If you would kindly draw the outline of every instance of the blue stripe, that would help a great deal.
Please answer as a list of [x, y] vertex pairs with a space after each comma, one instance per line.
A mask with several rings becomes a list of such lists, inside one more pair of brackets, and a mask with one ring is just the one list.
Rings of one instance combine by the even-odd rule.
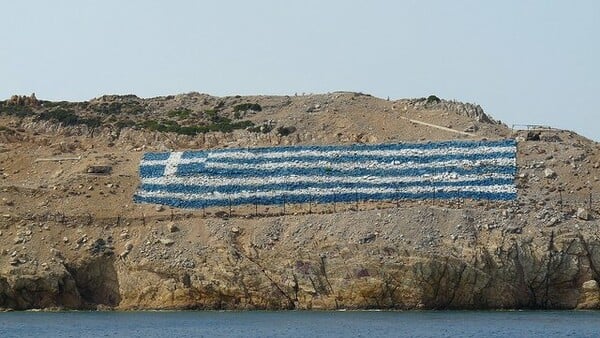
[[167, 153], [164, 152], [160, 153], [145, 153], [142, 158], [142, 160], [148, 161], [153, 160], [164, 160], [168, 159], [171, 153]]
[[140, 176], [144, 178], [158, 178], [163, 176], [164, 175], [165, 165], [153, 165], [149, 166], [140, 166]]
[[[516, 145], [516, 141], [510, 140], [486, 141], [452, 141], [425, 143], [408, 143], [386, 144], [373, 145], [359, 144], [332, 146], [290, 146], [268, 147], [246, 148], [221, 149], [202, 151], [185, 151], [181, 157], [186, 159], [193, 158], [203, 158], [211, 153], [215, 154], [237, 152], [242, 151], [258, 155], [263, 154], [286, 151], [357, 151], [380, 150], [400, 150], [413, 149], [420, 150], [445, 149], [450, 147], [459, 148], [470, 149], [483, 146], [492, 147], [507, 147]], [[143, 160], [164, 160], [168, 158], [171, 153], [150, 153], [144, 153]]]
[[378, 201], [394, 201], [410, 199], [454, 199], [459, 198], [479, 200], [485, 200], [504, 201], [513, 200], [517, 197], [515, 193], [495, 193], [458, 191], [460, 192], [444, 192], [404, 193], [358, 193], [336, 194], [317, 196], [313, 196], [309, 194], [303, 195], [283, 195], [272, 197], [255, 198], [253, 197], [230, 200], [228, 198], [211, 200], [192, 200], [188, 201], [175, 198], [145, 197], [134, 195], [134, 201], [138, 203], [150, 203], [166, 205], [183, 208], [196, 208], [211, 207], [233, 205], [249, 205], [253, 204], [268, 205], [287, 203], [322, 203], [345, 202], [352, 202], [369, 200]]
[[384, 144], [362, 144], [340, 145], [306, 146], [290, 146], [268, 147], [248, 148], [222, 149], [206, 151], [214, 154], [245, 151], [251, 153], [261, 154], [288, 151], [356, 151], [379, 150], [395, 150], [416, 149], [420, 150], [441, 149], [446, 149], [452, 147], [469, 149], [483, 146], [492, 147], [507, 147], [516, 145], [515, 140], [510, 140], [486, 141], [451, 141], [424, 143], [406, 143]]
[[177, 167], [176, 176], [192, 176], [197, 175], [204, 174], [205, 170], [205, 165], [202, 161], [202, 163], [195, 163], [181, 164]]
[[267, 169], [243, 168], [238, 169], [224, 168], [205, 168], [200, 172], [195, 172], [186, 165], [181, 165], [178, 169], [178, 175], [181, 171], [181, 176], [199, 175], [216, 178], [221, 177], [225, 178], [246, 177], [274, 177], [293, 176], [356, 177], [370, 176], [379, 177], [420, 176], [428, 174], [433, 175], [444, 173], [455, 173], [459, 175], [495, 173], [516, 175], [516, 168], [514, 165], [502, 166], [494, 165], [473, 167], [468, 169], [461, 166], [448, 166], [441, 168], [430, 167], [397, 169], [359, 168], [348, 170], [342, 170], [323, 168], [289, 168]]
[[211, 151], [184, 151], [181, 158], [184, 159], [204, 158], [206, 158], [209, 152]]
[[244, 191], [257, 192], [263, 192], [283, 190], [287, 190], [291, 191], [312, 188], [327, 190], [337, 188], [357, 189], [366, 188], [384, 188], [399, 189], [418, 186], [435, 187], [481, 186], [502, 185], [508, 185], [513, 183], [513, 179], [494, 179], [490, 178], [464, 182], [439, 181], [435, 182], [414, 182], [388, 183], [352, 182], [320, 182], [316, 183], [310, 182], [300, 182], [281, 184], [247, 185], [242, 186], [238, 185], [205, 186], [197, 185], [173, 184], [141, 184], [140, 191], [155, 192], [201, 194], [215, 192], [227, 194], [232, 194]]

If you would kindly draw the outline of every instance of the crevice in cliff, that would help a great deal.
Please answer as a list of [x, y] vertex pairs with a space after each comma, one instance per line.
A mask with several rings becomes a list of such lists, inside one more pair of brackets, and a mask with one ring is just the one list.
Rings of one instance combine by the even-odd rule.
[[121, 300], [121, 296], [119, 290], [119, 283], [117, 274], [114, 264], [114, 257], [110, 256], [108, 257], [103, 255], [90, 258], [82, 261], [77, 264], [69, 264], [65, 266], [75, 281], [76, 285], [85, 307], [93, 308], [100, 306], [114, 307], [118, 306]]

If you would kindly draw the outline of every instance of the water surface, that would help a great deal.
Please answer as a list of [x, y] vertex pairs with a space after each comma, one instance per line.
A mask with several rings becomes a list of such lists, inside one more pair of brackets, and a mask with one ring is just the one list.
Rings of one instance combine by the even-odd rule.
[[197, 312], [22, 312], [0, 313], [0, 337], [222, 337], [459, 337], [530, 337], [534, 336], [553, 337], [600, 337], [600, 312], [574, 311], [539, 311], [484, 312], [466, 311], [381, 312], [372, 311], [346, 312], [293, 311], [287, 312], [228, 312], [201, 311]]

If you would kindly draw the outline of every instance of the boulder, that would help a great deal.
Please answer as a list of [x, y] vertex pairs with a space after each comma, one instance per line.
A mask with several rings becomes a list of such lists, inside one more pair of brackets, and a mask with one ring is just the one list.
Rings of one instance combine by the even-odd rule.
[[544, 177], [550, 179], [550, 178], [554, 178], [556, 177], [556, 173], [551, 169], [550, 168], [546, 168], [544, 171]]
[[110, 174], [112, 170], [112, 167], [110, 166], [95, 165], [91, 165], [90, 167], [89, 165], [86, 171], [86, 172], [92, 174]]
[[580, 295], [577, 306], [578, 309], [597, 309], [600, 305], [600, 288], [596, 280], [588, 280], [582, 284]]
[[167, 246], [173, 245], [174, 244], [174, 240], [167, 238], [162, 238], [158, 240], [164, 245]]
[[173, 222], [169, 222], [167, 226], [168, 231], [172, 233], [180, 230], [178, 225], [177, 224]]
[[526, 136], [526, 140], [529, 141], [540, 141], [540, 132], [530, 131], [528, 131]]
[[580, 207], [577, 209], [576, 216], [577, 218], [583, 220], [589, 220], [589, 214], [587, 210], [587, 209]]

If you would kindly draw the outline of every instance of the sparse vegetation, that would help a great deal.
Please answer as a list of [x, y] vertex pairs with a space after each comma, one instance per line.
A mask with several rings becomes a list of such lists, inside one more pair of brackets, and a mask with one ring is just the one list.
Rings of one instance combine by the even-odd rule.
[[190, 117], [192, 110], [187, 108], [179, 108], [168, 112], [167, 115], [169, 117], [173, 118], [177, 118], [184, 119]]
[[257, 112], [262, 111], [262, 107], [259, 104], [255, 103], [242, 103], [244, 104], [239, 104], [234, 106], [233, 109], [234, 112], [241, 112], [250, 110], [251, 111], [255, 111]]
[[129, 114], [136, 115], [144, 112], [144, 107], [139, 103], [135, 101], [129, 102], [115, 102], [95, 104], [89, 104], [88, 108], [96, 113], [106, 115], [110, 115]]
[[15, 105], [4, 102], [0, 104], [0, 112], [5, 115], [20, 117], [24, 117], [34, 115], [34, 112], [31, 107], [27, 106], [19, 105]]
[[44, 112], [38, 116], [38, 120], [45, 120], [60, 123], [64, 126], [86, 125], [91, 128], [97, 127], [101, 125], [101, 120], [96, 117], [84, 118], [79, 116], [72, 111], [68, 109], [59, 108], [53, 110]]
[[256, 126], [255, 126], [248, 128], [248, 131], [258, 133], [262, 133], [266, 134], [272, 131], [273, 127], [271, 124], [267, 123], [263, 123], [263, 124]]
[[136, 122], [130, 119], [123, 119], [125, 120], [120, 120], [115, 123], [115, 127], [119, 129], [128, 128], [132, 127], [136, 125]]
[[276, 129], [277, 134], [281, 135], [282, 136], [287, 136], [295, 132], [296, 130], [297, 129], [293, 126], [287, 127], [283, 127], [281, 126]]
[[7, 134], [14, 134], [15, 132], [14, 130], [6, 126], [0, 125], [0, 132], [3, 132]]
[[221, 132], [231, 132], [237, 129], [244, 129], [255, 125], [250, 121], [241, 121], [232, 123], [230, 119], [224, 118], [220, 118], [218, 122], [206, 125], [184, 126], [179, 125], [176, 121], [166, 120], [160, 121], [152, 120], [148, 120], [138, 124], [138, 127], [149, 130], [163, 132], [171, 132], [186, 135], [195, 135], [203, 133], [218, 131]]

